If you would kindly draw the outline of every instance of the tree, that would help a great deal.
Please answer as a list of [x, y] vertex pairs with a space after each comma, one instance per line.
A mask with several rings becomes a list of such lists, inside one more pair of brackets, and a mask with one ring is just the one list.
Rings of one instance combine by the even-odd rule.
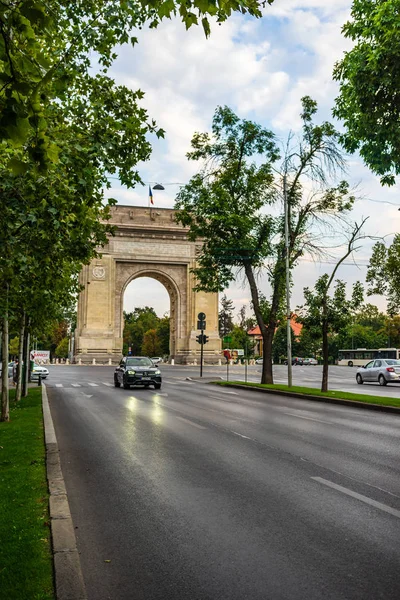
[[20, 337], [16, 336], [11, 340], [10, 339], [9, 348], [9, 354], [14, 357], [18, 355], [19, 343], [19, 338]]
[[378, 241], [374, 246], [372, 255], [369, 262], [366, 280], [368, 284], [368, 295], [376, 294], [385, 296], [388, 304], [387, 308], [389, 315], [393, 316], [399, 313], [400, 299], [400, 234], [396, 234], [391, 245], [387, 248], [383, 242]]
[[124, 313], [125, 323], [123, 336], [125, 348], [130, 347], [133, 355], [141, 355], [143, 346], [145, 333], [150, 330], [156, 330], [160, 320], [152, 307], [145, 306], [147, 307], [136, 307], [132, 313]]
[[170, 318], [168, 315], [164, 315], [164, 317], [160, 318], [156, 330], [158, 339], [159, 339], [161, 350], [160, 349], [161, 356], [169, 356], [170, 352]]
[[[285, 254], [282, 180], [286, 179], [287, 197], [289, 209], [289, 261], [291, 270], [305, 252], [320, 252], [326, 232], [321, 231], [323, 224], [345, 213], [352, 205], [354, 199], [350, 194], [347, 182], [336, 180], [335, 172], [345, 166], [337, 143], [338, 135], [331, 123], [313, 124], [313, 117], [317, 110], [316, 102], [306, 96], [302, 101], [303, 130], [301, 139], [295, 144], [291, 135], [288, 141], [282, 168], [274, 182], [275, 163], [279, 156], [273, 133], [250, 121], [240, 119], [227, 107], [216, 109], [212, 125], [212, 133], [195, 133], [192, 139], [192, 151], [187, 155], [190, 160], [203, 160], [203, 167], [178, 194], [176, 205], [178, 221], [190, 228], [189, 239], [202, 238], [203, 244], [197, 267], [194, 271], [197, 281], [196, 289], [208, 291], [222, 291], [243, 270], [250, 288], [253, 309], [263, 338], [264, 356], [261, 382], [273, 383], [272, 362], [272, 342], [283, 306], [285, 286]], [[272, 290], [271, 298], [263, 303], [257, 284], [257, 275], [265, 265]], [[341, 224], [337, 218], [336, 228]]]
[[318, 279], [313, 290], [304, 287], [305, 304], [297, 309], [298, 320], [309, 329], [317, 329], [321, 332], [322, 344], [323, 369], [321, 391], [328, 391], [329, 345], [329, 337], [337, 333], [350, 322], [355, 308], [361, 305], [363, 300], [363, 288], [360, 282], [356, 282], [353, 287], [352, 299], [348, 300], [346, 296], [346, 284], [340, 280], [336, 280], [335, 288], [332, 297], [329, 293], [340, 265], [357, 249], [356, 244], [362, 237], [360, 232], [366, 219], [359, 225], [355, 224], [352, 232], [349, 238], [346, 251], [336, 264], [331, 275], [325, 274]]
[[344, 121], [345, 130], [342, 139], [347, 150], [351, 152], [358, 150], [368, 167], [376, 174], [380, 176], [382, 184], [395, 185], [395, 176], [400, 173], [400, 62], [399, 21], [400, 0], [353, 0], [351, 18], [343, 27], [344, 36], [353, 42], [353, 47], [334, 68], [334, 79], [340, 82], [340, 93], [336, 101], [334, 112], [335, 116]]
[[68, 358], [69, 342], [69, 338], [65, 336], [60, 342], [56, 348], [55, 352], [55, 356], [58, 358]]
[[[282, 357], [287, 357], [287, 330], [286, 325], [282, 325], [277, 328], [274, 336], [273, 343], [273, 359], [275, 364], [280, 364]], [[292, 349], [292, 353], [295, 357], [296, 353], [296, 339], [292, 328], [290, 328], [291, 335]]]
[[156, 329], [151, 329], [146, 331], [143, 337], [142, 352], [143, 355], [152, 357], [159, 356], [162, 352], [162, 348], [161, 343], [158, 337]]
[[232, 300], [227, 298], [226, 293], [220, 298], [221, 309], [219, 313], [219, 334], [221, 338], [227, 336], [231, 331], [233, 327], [233, 315], [234, 305]]

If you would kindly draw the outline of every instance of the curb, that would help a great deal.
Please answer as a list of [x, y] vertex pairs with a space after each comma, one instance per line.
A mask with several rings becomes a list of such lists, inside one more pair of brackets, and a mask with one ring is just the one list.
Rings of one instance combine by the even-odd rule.
[[[220, 386], [223, 387], [230, 387], [238, 389], [254, 391], [281, 396], [291, 397], [320, 402], [343, 405], [358, 408], [390, 413], [400, 415], [400, 407], [389, 406], [350, 400], [320, 396], [309, 395], [296, 392], [287, 392], [283, 390], [278, 390], [263, 388], [248, 386], [237, 384], [229, 384], [229, 386]], [[214, 383], [218, 386], [218, 381]]]
[[58, 445], [49, 406], [46, 388], [42, 383], [42, 401], [44, 422], [46, 453], [46, 465], [48, 485], [50, 496], [49, 502], [55, 578], [57, 600], [87, 600], [86, 592], [81, 568], [80, 559], [76, 544], [76, 539], [63, 476], [61, 468]]

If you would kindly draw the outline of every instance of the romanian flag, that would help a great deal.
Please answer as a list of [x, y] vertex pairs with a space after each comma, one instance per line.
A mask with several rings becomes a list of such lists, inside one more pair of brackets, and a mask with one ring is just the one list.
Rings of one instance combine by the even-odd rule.
[[154, 205], [153, 199], [153, 195], [152, 190], [149, 184], [149, 204]]

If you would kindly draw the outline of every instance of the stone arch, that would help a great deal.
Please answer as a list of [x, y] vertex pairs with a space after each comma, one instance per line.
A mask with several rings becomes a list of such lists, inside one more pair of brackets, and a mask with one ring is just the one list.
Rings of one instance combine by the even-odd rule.
[[168, 291], [171, 301], [171, 358], [177, 363], [192, 363], [199, 359], [200, 347], [196, 341], [197, 327], [197, 315], [201, 312], [206, 313], [208, 342], [204, 350], [205, 360], [210, 363], [219, 361], [221, 345], [218, 330], [218, 294], [195, 292], [195, 281], [193, 271], [197, 264], [197, 255], [202, 243], [189, 240], [189, 230], [176, 222], [174, 210], [116, 205], [111, 210], [110, 224], [114, 226], [114, 234], [109, 236], [108, 241], [99, 251], [99, 255], [89, 264], [84, 266], [80, 275], [82, 290], [79, 296], [77, 326], [75, 334], [75, 359], [89, 364], [93, 361], [118, 363], [121, 357], [123, 349], [122, 329], [123, 295], [128, 284], [134, 279], [147, 276], [159, 280]]
[[175, 357], [177, 344], [176, 341], [182, 334], [182, 324], [179, 316], [182, 311], [182, 295], [177, 282], [173, 276], [158, 266], [150, 265], [143, 266], [139, 265], [130, 265], [129, 267], [125, 266], [124, 271], [128, 277], [122, 287], [119, 294], [116, 289], [116, 327], [122, 339], [124, 326], [123, 319], [123, 309], [124, 297], [127, 287], [131, 282], [144, 277], [152, 278], [160, 282], [168, 292], [170, 300], [170, 355]]

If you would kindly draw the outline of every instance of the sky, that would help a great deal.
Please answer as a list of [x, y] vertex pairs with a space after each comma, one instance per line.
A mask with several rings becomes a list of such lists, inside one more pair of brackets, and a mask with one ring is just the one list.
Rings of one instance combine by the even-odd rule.
[[[331, 111], [339, 88], [332, 78], [333, 64], [351, 47], [341, 34], [341, 27], [349, 17], [351, 2], [347, 0], [275, 0], [274, 5], [265, 7], [263, 18], [258, 20], [237, 14], [222, 25], [213, 24], [210, 38], [206, 39], [201, 28], [192, 27], [188, 32], [177, 18], [165, 21], [155, 30], [144, 29], [137, 34], [139, 42], [134, 49], [128, 46], [121, 47], [111, 73], [116, 82], [146, 92], [142, 105], [166, 132], [165, 140], [151, 139], [153, 150], [150, 160], [138, 166], [143, 181], [164, 184], [165, 191], [154, 191], [155, 206], [172, 208], [180, 184], [185, 184], [200, 167], [186, 158], [193, 132], [210, 130], [213, 113], [218, 105], [228, 105], [242, 118], [251, 119], [274, 131], [279, 141], [283, 142], [290, 131], [296, 133], [300, 128], [300, 98], [308, 94], [318, 102], [319, 110], [317, 118], [332, 120]], [[369, 217], [364, 229], [366, 235], [375, 237], [384, 236], [388, 243], [400, 228], [400, 201], [398, 186], [389, 189], [380, 187], [379, 179], [368, 170], [357, 156], [348, 156], [348, 178], [362, 198], [356, 202], [350, 218], [355, 221]], [[140, 279], [131, 283], [125, 294], [125, 310], [151, 304], [160, 316], [169, 310], [168, 294], [157, 281]], [[333, 268], [331, 261], [320, 263], [305, 257], [293, 272], [292, 308], [302, 304], [304, 286], [312, 287], [319, 276]], [[340, 269], [338, 276], [351, 284], [358, 280], [364, 281], [374, 239], [366, 239], [357, 254]], [[111, 179], [112, 187], [107, 193], [125, 205], [147, 205], [148, 186], [129, 190], [120, 186], [117, 180]], [[243, 304], [250, 305], [250, 292], [241, 277], [226, 290], [226, 295], [234, 301], [236, 314]], [[266, 277], [260, 276], [259, 287], [268, 296], [269, 288]], [[384, 309], [384, 300], [373, 296], [370, 300]]]

